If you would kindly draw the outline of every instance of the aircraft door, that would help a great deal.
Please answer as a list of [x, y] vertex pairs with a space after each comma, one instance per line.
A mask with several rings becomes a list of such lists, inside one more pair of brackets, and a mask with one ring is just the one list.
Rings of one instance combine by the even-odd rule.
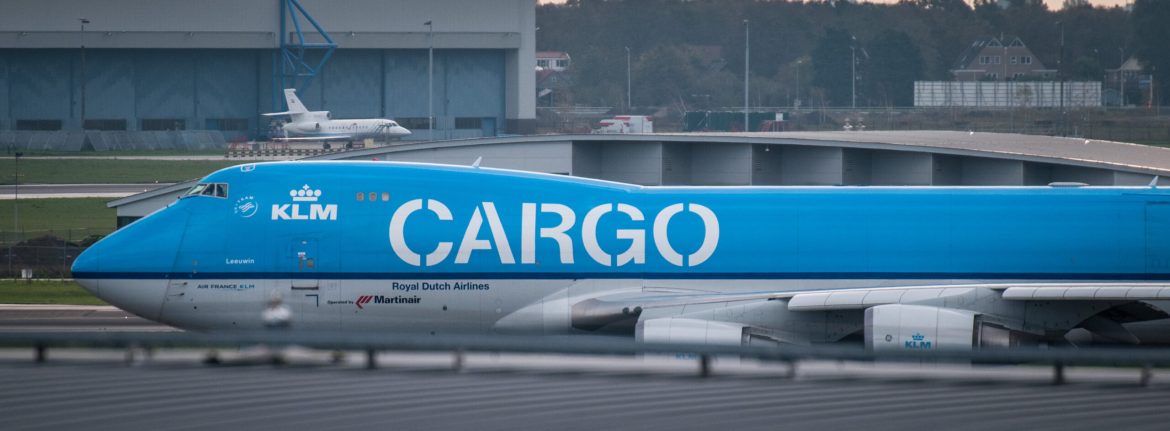
[[291, 313], [291, 326], [298, 329], [313, 330], [338, 330], [340, 326], [340, 315], [336, 304], [339, 290], [337, 280], [323, 280], [311, 289], [293, 286], [288, 292], [285, 302]]
[[1170, 202], [1151, 202], [1146, 205], [1145, 222], [1145, 261], [1147, 273], [1170, 273]]
[[284, 294], [285, 302], [292, 314], [291, 325], [298, 328], [314, 330], [336, 330], [339, 326], [339, 315], [335, 306], [329, 303], [338, 299], [338, 284], [336, 280], [320, 280], [319, 275], [319, 268], [321, 264], [318, 241], [313, 238], [301, 238], [290, 241], [287, 253], [284, 258], [289, 272], [289, 280]]
[[317, 277], [317, 268], [319, 264], [318, 243], [317, 239], [306, 238], [302, 239], [296, 239], [291, 242], [289, 248], [290, 252], [287, 258], [293, 263], [292, 272], [290, 276], [293, 289], [316, 289], [319, 285], [319, 280]]

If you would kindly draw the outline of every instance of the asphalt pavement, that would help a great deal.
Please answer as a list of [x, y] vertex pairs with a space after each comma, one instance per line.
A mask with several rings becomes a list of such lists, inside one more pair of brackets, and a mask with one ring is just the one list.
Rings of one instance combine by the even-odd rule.
[[22, 184], [18, 187], [14, 185], [0, 185], [0, 200], [8, 200], [15, 199], [19, 191], [19, 199], [66, 198], [118, 198], [132, 195], [172, 185], [172, 183], [152, 183], [150, 184]]
[[176, 331], [174, 328], [141, 318], [112, 306], [60, 305], [44, 305], [0, 304], [0, 331], [55, 331], [78, 332], [109, 331]]

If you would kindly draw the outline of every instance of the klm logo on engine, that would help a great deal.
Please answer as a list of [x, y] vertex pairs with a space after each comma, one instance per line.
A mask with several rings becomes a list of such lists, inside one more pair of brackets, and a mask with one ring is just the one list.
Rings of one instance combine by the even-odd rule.
[[307, 184], [301, 188], [290, 190], [289, 194], [293, 203], [277, 204], [272, 204], [271, 220], [337, 220], [338, 206], [334, 204], [321, 204], [317, 203], [322, 194], [321, 189], [313, 189]]
[[916, 333], [911, 336], [911, 340], [904, 341], [904, 349], [921, 350], [928, 350], [932, 348], [932, 342], [925, 340], [924, 334]]

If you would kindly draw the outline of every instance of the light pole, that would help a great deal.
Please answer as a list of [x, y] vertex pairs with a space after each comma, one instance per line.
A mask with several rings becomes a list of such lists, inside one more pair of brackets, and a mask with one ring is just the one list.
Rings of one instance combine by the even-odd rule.
[[627, 45], [625, 49], [627, 56], [627, 112], [632, 114], [631, 82], [631, 58], [630, 49]]
[[85, 26], [91, 22], [87, 19], [83, 17], [78, 19], [80, 23], [81, 34], [80, 53], [80, 117], [82, 130], [84, 131], [86, 114], [86, 74], [85, 39]]
[[852, 109], [856, 110], [856, 81], [857, 83], [856, 74], [856, 48], [857, 40], [855, 36], [851, 35], [850, 49], [851, 51], [851, 105]]
[[1124, 48], [1120, 47], [1118, 48], [1119, 54], [1119, 59], [1120, 61], [1117, 74], [1119, 82], [1119, 86], [1120, 102], [1119, 107], [1124, 108], [1125, 106], [1125, 81], [1126, 77], [1123, 69], [1125, 62], [1124, 52]]
[[433, 25], [432, 20], [429, 20], [424, 23], [428, 28], [428, 139], [434, 140], [433, 129], [433, 121], [434, 117], [433, 104]]
[[795, 89], [796, 97], [794, 103], [794, 107], [798, 109], [801, 105], [800, 80], [800, 68], [803, 63], [803, 59], [798, 59], [796, 67], [796, 76], [795, 83], [796, 81]]
[[1059, 36], [1060, 34], [1059, 45], [1058, 70], [1058, 78], [1060, 82], [1060, 105], [1062, 112], [1062, 117], [1063, 119], [1064, 99], [1064, 76], [1063, 65], [1064, 43], [1064, 26], [1063, 21], [1059, 21], [1056, 23], [1059, 28]]
[[745, 19], [743, 21], [745, 32], [745, 55], [744, 78], [744, 131], [746, 132], [750, 131], [749, 120], [749, 76], [750, 54], [750, 25], [749, 20]]
[[1002, 47], [1003, 52], [1001, 60], [1002, 64], [1003, 75], [1002, 79], [1004, 82], [1008, 80], [1008, 54], [1007, 50], [1008, 48], [1007, 44], [1003, 35], [1001, 34], [1000, 42]]
[[1155, 98], [1155, 84], [1156, 66], [1152, 66], [1150, 76], [1150, 88], [1149, 101], [1150, 105], [1155, 107], [1155, 114], [1160, 116], [1160, 107]]
[[851, 104], [852, 109], [856, 109], [856, 48], [851, 44], [850, 48], [851, 50]]
[[1001, 32], [1000, 42], [1003, 52], [1001, 60], [1002, 64], [1002, 82], [1004, 82], [1004, 93], [1007, 100], [1007, 104], [1009, 108], [1009, 113], [1011, 112], [1010, 109], [1013, 105], [1012, 96], [1012, 89], [1008, 77], [1008, 45], [1003, 34]]
[[13, 262], [14, 246], [17, 240], [17, 235], [20, 230], [19, 227], [19, 213], [18, 209], [19, 197], [19, 159], [23, 154], [20, 152], [15, 152], [14, 155], [15, 170], [14, 179], [14, 199], [13, 203], [14, 219], [14, 225], [13, 238], [10, 239], [9, 256], [9, 272], [11, 273], [13, 269], [12, 264]]
[[19, 232], [19, 218], [18, 205], [15, 204], [19, 201], [19, 159], [23, 156], [23, 152], [16, 152], [14, 155], [14, 161], [15, 165], [14, 170], [15, 171], [14, 176], [14, 232]]

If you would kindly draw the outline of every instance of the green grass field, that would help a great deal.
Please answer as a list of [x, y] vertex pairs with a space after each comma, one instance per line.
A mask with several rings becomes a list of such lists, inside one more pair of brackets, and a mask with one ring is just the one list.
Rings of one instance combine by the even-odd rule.
[[107, 305], [104, 301], [90, 294], [74, 282], [70, 281], [46, 281], [36, 280], [29, 282], [21, 280], [0, 280], [0, 304], [58, 304], [81, 305]]
[[[21, 158], [19, 168], [20, 180], [21, 184], [94, 184], [113, 183], [117, 184], [138, 183], [166, 183], [183, 181], [201, 177], [221, 168], [247, 163], [239, 160], [151, 160], [99, 159], [49, 159]], [[0, 184], [13, 184], [16, 167], [13, 158], [0, 159]]]
[[20, 227], [30, 236], [37, 232], [54, 231], [63, 239], [70, 239], [69, 231], [75, 231], [73, 241], [92, 234], [105, 234], [113, 231], [116, 225], [115, 210], [105, 206], [110, 199], [106, 198], [79, 198], [77, 199], [28, 199], [0, 201], [0, 232], [9, 232], [13, 229], [14, 205], [19, 205]]

